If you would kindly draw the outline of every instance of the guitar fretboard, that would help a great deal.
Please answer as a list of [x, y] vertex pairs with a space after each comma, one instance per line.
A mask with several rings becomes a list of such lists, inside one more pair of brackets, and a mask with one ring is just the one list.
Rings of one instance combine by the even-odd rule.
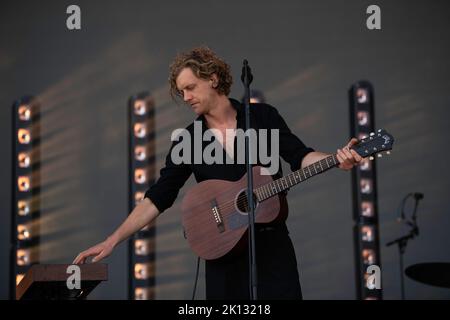
[[285, 190], [306, 180], [311, 177], [324, 172], [338, 165], [339, 161], [334, 153], [333, 154], [302, 169], [293, 172], [283, 177], [273, 181], [265, 185], [259, 187], [255, 189], [255, 193], [258, 201], [263, 201]]

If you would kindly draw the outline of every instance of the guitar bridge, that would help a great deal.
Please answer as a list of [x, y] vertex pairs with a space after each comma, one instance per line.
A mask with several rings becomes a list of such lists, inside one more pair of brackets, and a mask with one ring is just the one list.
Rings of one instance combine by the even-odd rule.
[[223, 220], [218, 207], [217, 204], [216, 200], [215, 199], [211, 201], [211, 208], [213, 216], [220, 233], [224, 232], [225, 230]]

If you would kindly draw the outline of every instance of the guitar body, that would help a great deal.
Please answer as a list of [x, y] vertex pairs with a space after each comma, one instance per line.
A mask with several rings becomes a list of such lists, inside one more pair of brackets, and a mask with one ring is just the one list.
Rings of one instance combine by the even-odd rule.
[[[248, 216], [246, 204], [246, 197], [247, 175], [244, 175], [240, 180], [233, 182], [214, 179], [201, 182], [187, 192], [182, 203], [182, 221], [186, 237], [193, 251], [200, 257], [206, 260], [218, 259], [230, 252], [242, 242], [248, 228]], [[287, 217], [288, 209], [285, 195], [280, 194], [260, 202], [256, 201], [255, 222], [261, 224], [279, 221], [284, 221]], [[253, 169], [253, 179], [254, 189], [273, 181], [271, 175], [261, 175], [262, 167], [256, 166]]]

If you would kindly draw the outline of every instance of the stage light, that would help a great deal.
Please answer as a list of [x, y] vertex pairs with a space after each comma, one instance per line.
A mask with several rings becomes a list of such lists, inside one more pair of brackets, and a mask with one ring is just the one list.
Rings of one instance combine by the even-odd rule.
[[151, 288], [138, 287], [136, 288], [135, 289], [135, 300], [149, 300], [154, 298], [154, 290]]
[[29, 265], [31, 261], [31, 254], [30, 250], [26, 249], [20, 249], [18, 250], [17, 251], [17, 265], [22, 266]]
[[356, 92], [357, 99], [358, 103], [362, 103], [360, 104], [367, 103], [369, 100], [369, 95], [368, 91], [364, 88], [358, 88]]
[[368, 133], [359, 133], [358, 136], [358, 140], [362, 140], [370, 136], [369, 135]]
[[357, 116], [358, 124], [361, 126], [365, 126], [369, 125], [369, 113], [365, 111], [359, 111], [357, 112]]
[[18, 215], [22, 216], [26, 216], [30, 214], [30, 205], [28, 201], [21, 200], [20, 202], [19, 200], [17, 204], [18, 208]]
[[[129, 186], [128, 193], [129, 213], [145, 198], [145, 192], [154, 182], [155, 170], [153, 158], [155, 141], [152, 134], [155, 130], [154, 125], [154, 107], [153, 100], [148, 92], [144, 92], [133, 96], [128, 100], [128, 153], [128, 178]], [[129, 286], [128, 295], [129, 299], [137, 299], [142, 300], [153, 299], [153, 294], [149, 294], [155, 285], [154, 254], [155, 250], [155, 229], [154, 224], [144, 226], [138, 233], [129, 239], [129, 248], [128, 252], [129, 258], [129, 267], [128, 271], [129, 275]]]
[[374, 240], [374, 228], [371, 226], [366, 225], [361, 227], [361, 231], [362, 241], [371, 242]]
[[138, 280], [147, 280], [150, 276], [154, 274], [153, 271], [153, 263], [136, 263], [135, 266], [134, 271], [135, 269], [135, 278]]
[[[378, 299], [382, 299], [382, 289], [370, 290], [366, 285], [366, 280], [367, 265], [376, 263], [381, 268], [380, 248], [378, 231], [377, 192], [376, 162], [369, 161], [375, 159], [371, 155], [362, 160], [356, 170], [352, 170], [353, 210], [353, 218], [354, 222], [353, 231], [353, 236], [355, 252], [359, 253], [355, 256], [356, 298], [362, 300], [372, 296]], [[358, 81], [352, 85], [348, 92], [349, 96], [350, 136], [359, 138], [357, 140], [369, 140], [370, 133], [376, 131], [374, 120], [375, 118], [374, 92], [372, 84], [367, 81]]]
[[147, 132], [145, 125], [142, 123], [136, 123], [134, 126], [134, 133], [137, 138], [144, 138], [146, 136]]
[[23, 278], [24, 278], [25, 274], [17, 274], [16, 277], [16, 286], [20, 283]]
[[40, 227], [39, 229], [40, 207], [40, 166], [33, 166], [40, 162], [40, 104], [33, 96], [25, 96], [13, 102], [12, 109], [12, 143], [11, 180], [13, 188], [11, 196], [12, 210], [11, 236], [10, 253], [10, 299], [16, 299], [16, 285], [27, 271], [32, 264], [39, 262]]
[[28, 153], [26, 153], [22, 152], [18, 154], [18, 161], [19, 167], [23, 168], [27, 168], [29, 167], [31, 162], [30, 157]]
[[135, 169], [135, 175], [134, 173], [135, 181], [138, 184], [142, 184], [146, 183], [147, 179], [146, 173], [145, 169]]
[[373, 217], [374, 215], [374, 210], [373, 203], [368, 201], [363, 201], [361, 204], [361, 215], [365, 217]]
[[361, 179], [360, 183], [361, 193], [366, 194], [370, 194], [372, 191], [372, 181], [369, 179], [367, 179], [363, 178], [365, 179]]
[[136, 239], [135, 242], [135, 254], [141, 256], [149, 255], [153, 250], [154, 249], [150, 246], [153, 244], [151, 240], [149, 239]]
[[372, 265], [374, 264], [376, 259], [375, 254], [375, 252], [371, 249], [364, 249], [362, 252], [363, 263], [366, 265]]
[[29, 144], [31, 141], [31, 137], [30, 133], [28, 129], [19, 129], [18, 132], [18, 139], [19, 143], [24, 144]]
[[[264, 94], [262, 91], [254, 89], [251, 89], [250, 92], [250, 102], [251, 104], [258, 103], [266, 103], [266, 99]], [[241, 99], [241, 103], [244, 104], [245, 104], [245, 97], [244, 95]]]
[[18, 181], [18, 187], [19, 191], [24, 192], [25, 192], [29, 191], [30, 187], [30, 178], [27, 176], [19, 176]]
[[360, 170], [365, 171], [370, 171], [371, 167], [371, 162], [369, 158], [365, 158], [360, 162], [359, 166]]
[[144, 198], [145, 194], [144, 192], [139, 191], [135, 193], [135, 205], [139, 204]]
[[135, 157], [135, 159], [139, 161], [144, 161], [146, 158], [146, 147], [142, 146], [136, 146], [134, 151]]
[[[365, 288], [366, 288], [370, 290], [374, 290], [369, 287], [370, 284], [374, 285], [376, 284], [374, 282], [373, 284], [373, 279], [370, 280], [372, 280], [371, 283], [368, 282], [369, 278], [371, 274], [365, 273], [364, 276], [364, 284]], [[365, 296], [364, 300], [378, 300], [378, 298], [374, 296], [370, 296], [370, 295], [366, 297]]]
[[18, 235], [18, 239], [21, 240], [29, 240], [31, 237], [31, 233], [29, 228], [27, 225], [19, 224], [18, 223], [17, 229]]
[[134, 103], [134, 113], [137, 115], [145, 115], [145, 114], [147, 110], [146, 102], [143, 100], [136, 100]]
[[31, 110], [30, 106], [26, 105], [20, 105], [18, 109], [18, 115], [20, 120], [25, 121], [29, 121], [31, 118]]

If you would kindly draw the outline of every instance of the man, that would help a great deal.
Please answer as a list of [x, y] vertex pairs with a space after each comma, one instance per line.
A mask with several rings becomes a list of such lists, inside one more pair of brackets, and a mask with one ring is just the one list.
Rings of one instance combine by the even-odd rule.
[[[244, 108], [238, 101], [228, 98], [232, 81], [229, 66], [208, 48], [200, 47], [177, 56], [170, 68], [170, 83], [172, 96], [182, 98], [198, 116], [197, 120], [202, 124], [202, 132], [208, 129], [216, 129], [216, 139], [225, 149], [227, 157], [236, 158], [235, 151], [240, 152], [233, 143], [226, 143], [234, 140], [235, 129], [243, 129], [245, 124]], [[176, 198], [180, 189], [192, 173], [198, 182], [210, 179], [217, 179], [233, 181], [239, 180], [246, 172], [245, 164], [235, 163], [187, 163], [175, 164], [169, 151], [165, 166], [161, 171], [159, 180], [147, 191], [144, 199], [131, 213], [120, 227], [103, 242], [81, 253], [75, 258], [74, 263], [85, 263], [87, 258], [93, 256], [92, 262], [96, 262], [110, 255], [115, 246], [151, 222], [161, 213], [172, 205]], [[269, 225], [257, 225], [255, 233], [258, 283], [258, 299], [302, 299], [295, 254], [286, 226], [283, 222]], [[243, 252], [232, 256], [205, 262], [206, 278], [206, 299], [249, 299], [248, 252]], [[290, 164], [292, 170], [297, 170], [320, 160], [328, 155], [306, 147], [290, 130], [275, 108], [266, 104], [252, 104], [251, 121], [252, 128], [259, 129], [279, 130], [279, 155]], [[342, 149], [338, 149], [337, 154], [340, 163], [339, 168], [348, 170], [361, 161], [361, 157], [349, 148], [358, 141], [354, 138]], [[186, 128], [189, 133], [194, 133], [194, 123]], [[174, 141], [171, 150], [178, 144]]]

